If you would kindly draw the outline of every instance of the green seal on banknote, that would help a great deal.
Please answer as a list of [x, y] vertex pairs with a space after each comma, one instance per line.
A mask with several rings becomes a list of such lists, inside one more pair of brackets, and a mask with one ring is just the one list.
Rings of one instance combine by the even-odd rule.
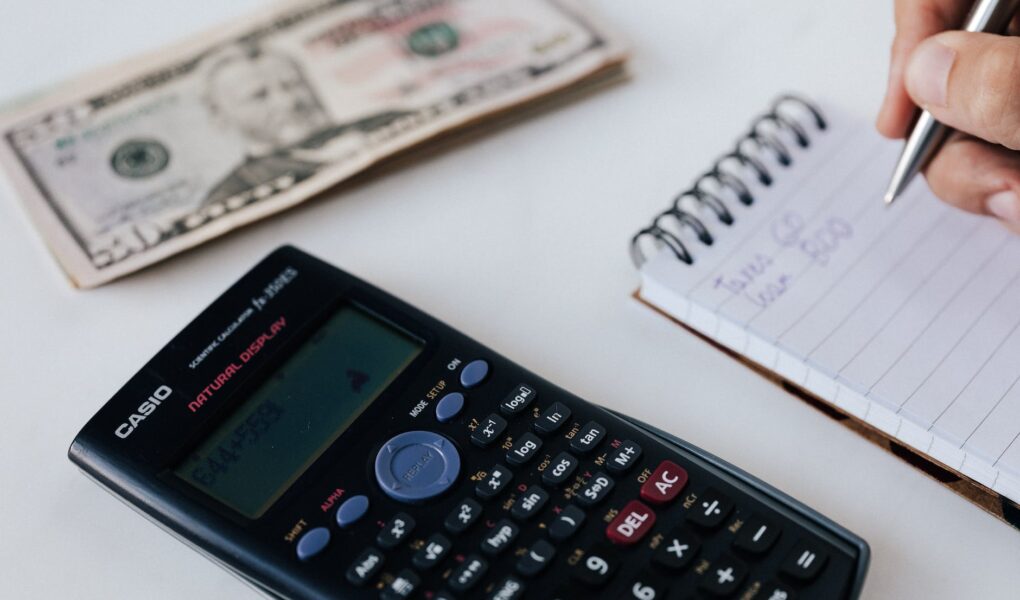
[[169, 162], [169, 152], [165, 145], [155, 140], [149, 139], [132, 139], [123, 143], [115, 149], [110, 158], [111, 166], [115, 172], [123, 177], [134, 179], [145, 178], [160, 172], [165, 169]]
[[444, 54], [457, 48], [459, 41], [459, 36], [457, 32], [450, 24], [443, 22], [434, 22], [415, 29], [408, 37], [407, 42], [409, 49], [416, 54], [428, 57], [434, 57]]

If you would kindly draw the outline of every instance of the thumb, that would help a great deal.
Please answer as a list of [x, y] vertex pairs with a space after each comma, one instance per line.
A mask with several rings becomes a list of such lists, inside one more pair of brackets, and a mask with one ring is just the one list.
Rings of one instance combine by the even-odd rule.
[[906, 80], [907, 91], [917, 104], [930, 112], [939, 121], [951, 127], [1015, 150], [1020, 149], [1020, 39], [990, 34], [953, 31], [940, 33], [925, 40], [914, 50], [907, 65]]

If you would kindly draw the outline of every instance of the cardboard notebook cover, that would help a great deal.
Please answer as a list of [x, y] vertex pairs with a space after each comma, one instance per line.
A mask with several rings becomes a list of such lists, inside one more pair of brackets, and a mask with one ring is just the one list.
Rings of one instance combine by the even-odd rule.
[[634, 292], [633, 297], [670, 321], [676, 324], [780, 386], [792, 395], [914, 467], [1002, 521], [1020, 531], [1020, 505], [948, 466], [903, 444], [891, 436], [817, 396], [796, 383], [787, 380], [746, 357], [735, 352], [706, 336], [642, 298], [639, 290]]

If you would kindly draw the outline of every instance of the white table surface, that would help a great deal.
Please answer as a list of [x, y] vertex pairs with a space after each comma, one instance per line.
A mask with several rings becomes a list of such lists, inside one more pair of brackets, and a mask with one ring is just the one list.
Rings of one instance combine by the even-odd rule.
[[[64, 456], [79, 427], [166, 341], [259, 258], [280, 244], [293, 243], [377, 284], [580, 395], [653, 422], [755, 474], [861, 535], [870, 543], [873, 554], [865, 598], [1016, 598], [1020, 591], [1020, 534], [630, 298], [638, 280], [625, 252], [629, 235], [732, 141], [778, 90], [800, 90], [838, 101], [870, 120], [885, 84], [887, 49], [893, 32], [891, 1], [763, 0], [596, 2], [633, 42], [632, 81], [449, 150], [344, 192], [331, 194], [96, 291], [71, 290], [8, 188], [0, 186], [0, 538], [0, 598], [238, 598], [252, 594], [234, 578], [143, 519], [80, 474]], [[12, 98], [251, 10], [254, 1], [6, 0], [0, 22], [0, 93]]]

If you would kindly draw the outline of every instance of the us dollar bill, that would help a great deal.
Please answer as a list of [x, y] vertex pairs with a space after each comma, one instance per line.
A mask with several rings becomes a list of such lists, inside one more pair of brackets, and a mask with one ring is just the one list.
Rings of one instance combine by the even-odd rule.
[[73, 283], [83, 288], [100, 285], [255, 220], [286, 209], [396, 153], [446, 132], [576, 85], [619, 67], [627, 57], [623, 43], [578, 0], [305, 0], [277, 4], [238, 23], [85, 78], [16, 112], [0, 125], [0, 163], [39, 231]]

